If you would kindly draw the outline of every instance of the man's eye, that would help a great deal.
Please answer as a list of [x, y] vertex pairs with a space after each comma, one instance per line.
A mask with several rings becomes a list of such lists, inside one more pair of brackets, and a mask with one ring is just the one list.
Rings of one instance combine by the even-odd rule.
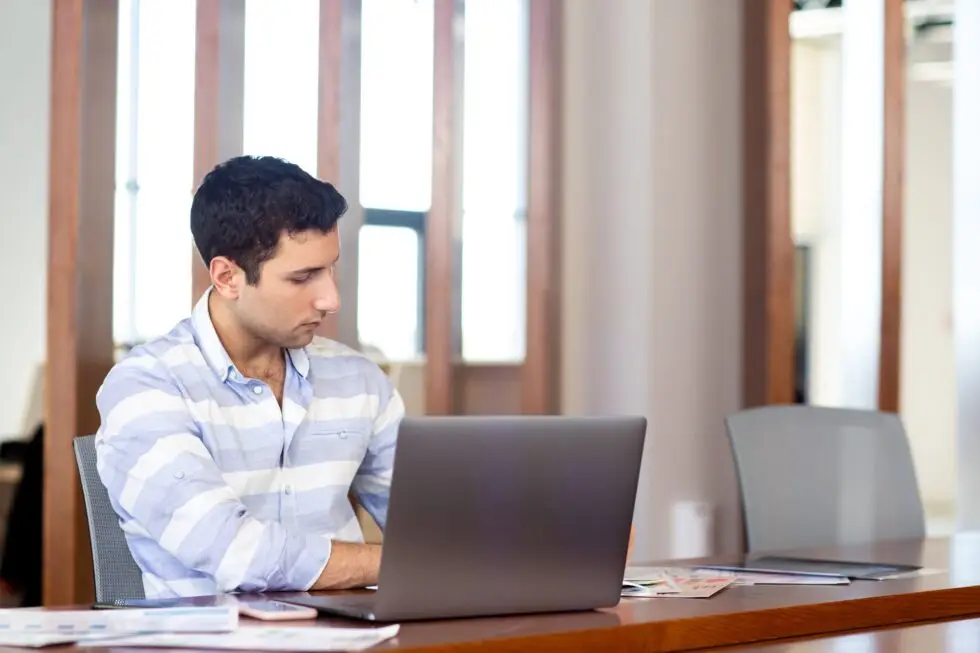
[[303, 275], [305, 276], [291, 278], [291, 282], [295, 284], [299, 285], [303, 284], [307, 282], [312, 278], [311, 275]]

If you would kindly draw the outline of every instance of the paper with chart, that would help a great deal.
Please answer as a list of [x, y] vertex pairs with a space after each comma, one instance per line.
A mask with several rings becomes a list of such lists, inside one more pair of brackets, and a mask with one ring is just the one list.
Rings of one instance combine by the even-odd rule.
[[[271, 627], [247, 626], [230, 633], [207, 633], [178, 635], [166, 633], [152, 634], [110, 639], [103, 643], [116, 647], [148, 647], [240, 650], [261, 651], [362, 651], [397, 635], [399, 628], [398, 624], [379, 628], [343, 628], [298, 626], [294, 627]], [[102, 642], [87, 640], [87, 645], [100, 645]]]
[[668, 568], [631, 568], [624, 579], [621, 596], [629, 598], [708, 598], [734, 583], [731, 578], [714, 576], [699, 577], [688, 572], [691, 570]]
[[719, 577], [702, 578], [674, 576], [670, 576], [667, 582], [644, 583], [642, 579], [625, 580], [621, 596], [629, 598], [708, 598], [734, 583], [732, 579]]

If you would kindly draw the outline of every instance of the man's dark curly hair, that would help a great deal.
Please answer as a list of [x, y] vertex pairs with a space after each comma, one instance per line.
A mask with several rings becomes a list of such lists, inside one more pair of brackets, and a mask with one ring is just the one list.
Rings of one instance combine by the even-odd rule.
[[244, 270], [248, 284], [258, 284], [260, 265], [274, 256], [280, 237], [310, 230], [326, 233], [333, 229], [348, 207], [346, 199], [329, 183], [318, 180], [294, 164], [275, 157], [239, 156], [220, 164], [207, 174], [194, 195], [191, 210], [191, 229], [196, 247], [207, 266], [215, 256], [226, 256]]

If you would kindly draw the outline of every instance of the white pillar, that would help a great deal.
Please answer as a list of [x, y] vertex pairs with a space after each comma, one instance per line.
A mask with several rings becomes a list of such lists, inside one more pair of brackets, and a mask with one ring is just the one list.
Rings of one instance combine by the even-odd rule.
[[[647, 0], [581, 0], [565, 4], [564, 152], [562, 340], [563, 412], [578, 414], [638, 414], [650, 416], [650, 304], [653, 281], [650, 254], [652, 215], [651, 103], [652, 81], [651, 52], [652, 4]], [[649, 543], [656, 535], [654, 520], [643, 517], [650, 512], [649, 494], [641, 490], [637, 502], [637, 555], [649, 549]], [[656, 447], [653, 428], [647, 430], [646, 456]]]
[[649, 423], [635, 517], [637, 536], [634, 558], [638, 562], [672, 555], [671, 514], [680, 501], [706, 502], [723, 516], [718, 549], [731, 550], [738, 544], [737, 497], [722, 419], [740, 404], [741, 298], [741, 151], [741, 32], [739, 3], [718, 3], [714, 0], [578, 0], [564, 4], [565, 24], [562, 329], [563, 412], [574, 414], [644, 414]]
[[976, 121], [980, 113], [980, 4], [975, 0], [957, 0], [955, 8], [954, 40], [953, 129], [953, 232], [954, 288], [953, 305], [958, 397], [958, 495], [957, 500], [958, 528], [964, 530], [980, 528], [980, 441], [980, 184], [977, 177], [980, 166], [980, 124]]
[[865, 0], [843, 3], [844, 27], [842, 41], [842, 112], [840, 173], [841, 177], [840, 245], [840, 327], [841, 387], [840, 405], [859, 408], [877, 407], [878, 365], [880, 350], [882, 231], [884, 80], [884, 0]]

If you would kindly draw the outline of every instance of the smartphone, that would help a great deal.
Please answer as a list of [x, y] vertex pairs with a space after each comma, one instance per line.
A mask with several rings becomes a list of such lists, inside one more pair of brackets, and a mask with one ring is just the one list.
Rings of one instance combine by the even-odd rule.
[[315, 619], [318, 615], [317, 610], [310, 607], [296, 605], [269, 599], [239, 599], [239, 614], [253, 618], [266, 621], [275, 621], [309, 619]]

